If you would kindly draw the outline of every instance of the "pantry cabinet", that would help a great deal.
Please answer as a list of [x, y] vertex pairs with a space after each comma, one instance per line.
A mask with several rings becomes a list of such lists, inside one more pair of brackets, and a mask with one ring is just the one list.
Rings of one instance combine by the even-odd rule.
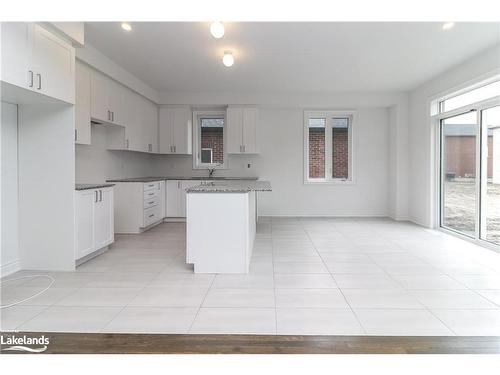
[[159, 111], [159, 153], [164, 154], [192, 154], [192, 112], [190, 106], [162, 106]]
[[37, 24], [30, 23], [2, 22], [1, 27], [2, 57], [1, 62], [1, 80], [10, 84], [60, 100], [71, 104], [75, 104], [75, 49], [68, 43]]
[[81, 190], [75, 192], [75, 259], [78, 260], [88, 255], [105, 247], [114, 242], [113, 187], [107, 187], [105, 188]]
[[229, 106], [227, 109], [226, 120], [227, 118], [227, 152], [231, 154], [258, 154], [257, 131], [259, 119], [259, 112], [257, 107], [245, 106]]

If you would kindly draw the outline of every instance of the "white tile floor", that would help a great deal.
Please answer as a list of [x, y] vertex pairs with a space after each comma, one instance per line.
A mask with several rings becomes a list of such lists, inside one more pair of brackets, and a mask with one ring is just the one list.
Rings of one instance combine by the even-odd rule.
[[[79, 267], [76, 272], [49, 272], [57, 281], [49, 291], [18, 306], [0, 310], [2, 330], [94, 332], [305, 334], [328, 335], [500, 335], [500, 254], [485, 249], [440, 232], [428, 230], [412, 224], [395, 222], [387, 219], [263, 218], [259, 222], [250, 275], [193, 274], [191, 266], [185, 264], [185, 225], [181, 223], [163, 224], [143, 234], [118, 236], [111, 250]], [[43, 289], [49, 280], [39, 278], [1, 284], [1, 305], [23, 299]], [[10, 279], [31, 273], [24, 271], [6, 278]]]

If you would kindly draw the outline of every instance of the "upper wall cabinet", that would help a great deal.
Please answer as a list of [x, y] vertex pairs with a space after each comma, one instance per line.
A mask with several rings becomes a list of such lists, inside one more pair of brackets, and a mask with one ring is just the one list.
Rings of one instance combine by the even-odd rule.
[[71, 45], [38, 25], [30, 23], [5, 23], [1, 24], [2, 59], [1, 63], [2, 81], [66, 102], [74, 104], [75, 100], [75, 50]]
[[111, 79], [97, 71], [93, 70], [91, 76], [91, 117], [96, 121], [125, 126], [127, 122], [127, 105], [125, 102], [125, 93], [128, 89]]
[[75, 143], [80, 144], [85, 144], [90, 145], [91, 143], [91, 90], [91, 73], [90, 68], [77, 60], [76, 65], [76, 76], [75, 83], [76, 87], [75, 104]]
[[164, 154], [192, 154], [192, 112], [189, 106], [165, 106], [160, 108], [159, 115], [159, 153]]
[[229, 106], [227, 109], [227, 152], [231, 154], [254, 154], [258, 153], [257, 136], [257, 132], [259, 117], [259, 113], [258, 108], [247, 106]]

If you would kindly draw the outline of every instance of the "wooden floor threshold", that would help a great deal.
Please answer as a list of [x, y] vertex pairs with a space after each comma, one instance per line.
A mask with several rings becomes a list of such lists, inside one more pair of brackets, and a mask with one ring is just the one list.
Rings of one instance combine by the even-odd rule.
[[[496, 336], [368, 336], [317, 336], [295, 335], [208, 335], [174, 334], [114, 334], [92, 333], [61, 333], [17, 332], [15, 336], [39, 337], [43, 335], [49, 338], [50, 342], [45, 353], [50, 354], [181, 354], [500, 354], [500, 337]], [[2, 350], [3, 354], [14, 352]], [[13, 333], [2, 333], [6, 336]]]

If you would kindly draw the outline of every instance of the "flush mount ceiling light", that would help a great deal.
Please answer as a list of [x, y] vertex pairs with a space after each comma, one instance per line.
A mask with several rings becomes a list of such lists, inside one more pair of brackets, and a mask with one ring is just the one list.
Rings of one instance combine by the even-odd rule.
[[210, 31], [213, 37], [217, 39], [219, 39], [223, 37], [225, 32], [225, 29], [223, 23], [219, 21], [214, 21], [216, 22], [212, 22], [210, 26]]
[[231, 51], [225, 51], [224, 53], [223, 60], [222, 58], [223, 64], [227, 67], [231, 67], [234, 63], [234, 57]]
[[453, 22], [447, 22], [443, 24], [442, 29], [444, 30], [448, 30], [454, 27], [455, 23]]
[[130, 24], [125, 22], [124, 21], [121, 25], [121, 28], [126, 31], [128, 32], [132, 30], [132, 28]]

